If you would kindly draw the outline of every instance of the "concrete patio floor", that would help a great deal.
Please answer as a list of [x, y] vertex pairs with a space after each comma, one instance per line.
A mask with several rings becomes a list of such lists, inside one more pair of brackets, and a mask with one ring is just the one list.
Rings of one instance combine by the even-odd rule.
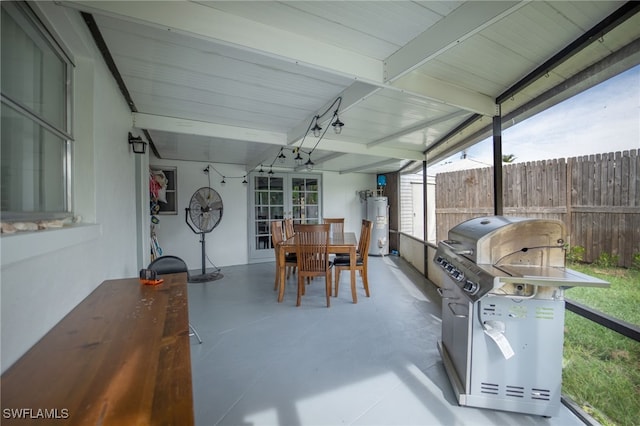
[[441, 317], [440, 299], [433, 286], [402, 258], [390, 257], [369, 257], [369, 276], [371, 297], [367, 298], [358, 275], [358, 304], [352, 304], [348, 274], [343, 272], [339, 296], [331, 299], [331, 308], [325, 308], [324, 279], [315, 279], [308, 288], [301, 307], [295, 307], [296, 280], [293, 276], [287, 283], [284, 302], [277, 303], [273, 283], [275, 268], [274, 262], [221, 268], [224, 278], [211, 282], [189, 284], [190, 320], [204, 341], [201, 345], [192, 337], [191, 352], [196, 424], [201, 426], [220, 425], [537, 425], [561, 426], [584, 425], [583, 421], [562, 404], [559, 415], [552, 418], [461, 406], [457, 403], [436, 345], [440, 337]]

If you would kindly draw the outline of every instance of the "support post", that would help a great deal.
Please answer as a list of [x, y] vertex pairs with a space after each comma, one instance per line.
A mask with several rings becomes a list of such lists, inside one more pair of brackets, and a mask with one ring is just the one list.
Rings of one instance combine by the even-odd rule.
[[[428, 203], [427, 196], [427, 161], [423, 160], [422, 164], [423, 198], [423, 234], [422, 239], [426, 242], [428, 238], [428, 211], [427, 207]], [[428, 258], [428, 244], [423, 244], [423, 258], [424, 276], [428, 278], [428, 271], [430, 262]], [[431, 201], [435, 203], [435, 199]]]
[[502, 158], [502, 129], [501, 125], [502, 121], [501, 112], [499, 114], [493, 117], [493, 178], [494, 202], [494, 215], [503, 215], [503, 181]]

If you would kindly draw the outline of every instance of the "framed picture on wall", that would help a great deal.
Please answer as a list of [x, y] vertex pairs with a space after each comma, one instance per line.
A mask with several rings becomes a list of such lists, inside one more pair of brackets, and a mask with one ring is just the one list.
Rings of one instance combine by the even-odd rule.
[[150, 166], [150, 195], [152, 203], [156, 201], [159, 207], [157, 214], [172, 215], [177, 215], [177, 171], [176, 167], [154, 166]]

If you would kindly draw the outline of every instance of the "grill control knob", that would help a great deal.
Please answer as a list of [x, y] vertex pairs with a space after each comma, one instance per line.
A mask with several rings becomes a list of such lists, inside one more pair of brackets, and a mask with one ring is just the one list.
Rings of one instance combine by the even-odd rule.
[[464, 285], [463, 288], [463, 290], [467, 292], [472, 294], [476, 292], [478, 288], [478, 287], [477, 283], [467, 280]]
[[457, 270], [452, 274], [454, 279], [459, 282], [463, 281], [464, 277], [465, 279], [464, 273], [458, 270]]

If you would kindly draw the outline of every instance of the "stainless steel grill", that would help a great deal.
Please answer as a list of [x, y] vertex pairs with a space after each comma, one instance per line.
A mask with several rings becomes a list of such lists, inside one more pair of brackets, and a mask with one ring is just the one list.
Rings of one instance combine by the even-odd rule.
[[439, 291], [442, 297], [442, 339], [437, 343], [447, 373], [460, 405], [472, 406], [548, 416], [556, 415], [560, 406], [564, 320], [564, 289], [576, 286], [608, 287], [609, 283], [565, 268], [565, 230], [562, 221], [493, 216], [477, 218], [462, 223], [449, 230], [448, 239], [439, 243], [434, 262], [444, 270], [449, 277]]

